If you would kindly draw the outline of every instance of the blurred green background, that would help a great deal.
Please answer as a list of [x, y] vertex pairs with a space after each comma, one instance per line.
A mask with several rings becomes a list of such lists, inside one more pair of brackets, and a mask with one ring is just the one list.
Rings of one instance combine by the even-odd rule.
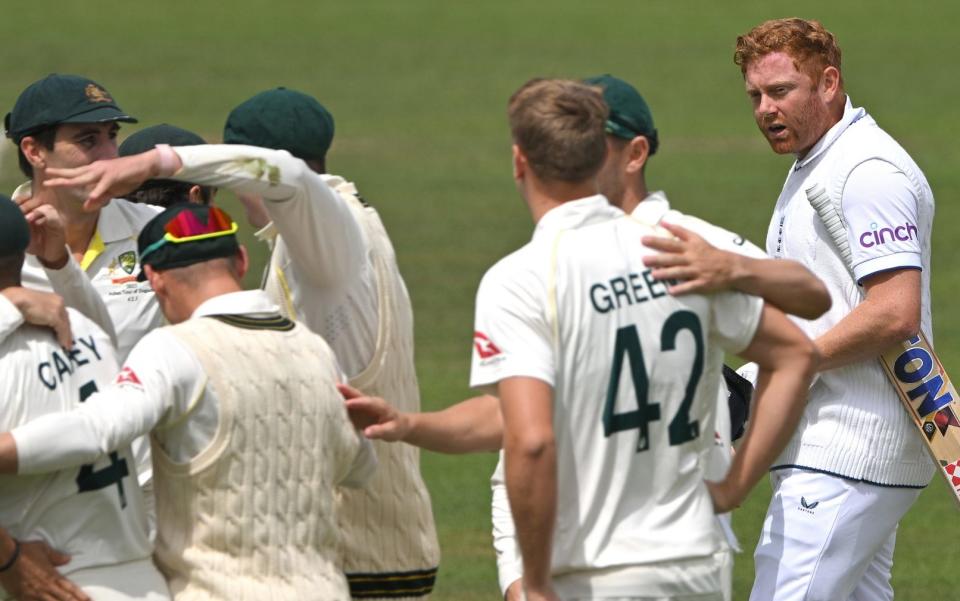
[[[960, 236], [954, 200], [960, 191], [958, 47], [956, 31], [960, 8], [957, 2], [827, 1], [659, 1], [551, 2], [329, 1], [237, 0], [225, 2], [169, 0], [163, 3], [65, 0], [4, 4], [0, 19], [0, 108], [7, 112], [22, 88], [50, 72], [80, 73], [101, 82], [141, 124], [124, 128], [121, 137], [142, 126], [166, 122], [192, 129], [217, 142], [228, 109], [256, 92], [280, 84], [316, 95], [335, 115], [338, 131], [328, 163], [330, 170], [357, 181], [364, 196], [379, 208], [394, 240], [415, 305], [418, 367], [425, 407], [440, 408], [466, 397], [474, 292], [484, 269], [528, 239], [532, 225], [510, 179], [509, 138], [505, 122], [506, 98], [533, 75], [579, 77], [608, 72], [635, 83], [652, 106], [662, 146], [646, 170], [651, 186], [666, 190], [676, 207], [737, 231], [762, 245], [767, 222], [791, 159], [772, 154], [754, 126], [739, 71], [731, 61], [734, 37], [769, 17], [798, 16], [819, 19], [837, 35], [843, 49], [843, 71], [848, 92], [909, 150], [925, 171], [938, 199], [934, 244], [934, 314], [938, 353], [949, 369], [960, 370], [960, 318], [952, 299], [960, 274], [947, 259]], [[498, 596], [489, 532], [489, 479], [495, 456], [445, 457], [425, 453], [422, 465], [432, 493], [444, 553], [435, 600], [495, 600]], [[901, 525], [894, 572], [898, 600], [960, 600], [955, 574], [960, 552], [960, 516], [939, 480], [933, 482]], [[735, 527], [747, 552], [736, 559], [735, 599], [746, 599], [752, 577], [752, 555], [770, 488], [764, 482], [735, 516]], [[12, 145], [3, 145], [0, 186], [9, 192], [20, 181]], [[222, 193], [220, 203], [240, 214], [235, 200]]]

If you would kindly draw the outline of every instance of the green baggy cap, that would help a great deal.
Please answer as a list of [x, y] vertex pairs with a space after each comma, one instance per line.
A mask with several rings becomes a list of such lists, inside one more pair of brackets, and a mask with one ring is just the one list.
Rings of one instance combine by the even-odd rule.
[[119, 121], [135, 123], [137, 120], [123, 111], [104, 88], [90, 79], [73, 75], [51, 74], [27, 87], [19, 96], [11, 112], [6, 115], [4, 122], [7, 136], [18, 143], [24, 137], [51, 126], [63, 123], [93, 123]]
[[637, 90], [627, 82], [608, 74], [592, 77], [583, 80], [587, 84], [601, 87], [603, 91], [603, 97], [610, 110], [606, 126], [607, 133], [628, 140], [640, 135], [645, 136], [650, 142], [650, 156], [655, 153], [659, 144], [658, 135], [649, 106]]
[[324, 158], [331, 145], [334, 134], [334, 120], [330, 112], [315, 99], [304, 93], [280, 87], [257, 94], [231, 111], [225, 125], [223, 137], [225, 143], [249, 145], [289, 151], [293, 156], [306, 160], [319, 160]]
[[119, 157], [128, 156], [142, 153], [151, 150], [158, 144], [166, 144], [172, 146], [185, 146], [204, 145], [208, 143], [200, 136], [191, 131], [168, 124], [160, 124], [139, 130], [125, 139], [118, 149]]
[[0, 257], [5, 257], [23, 253], [29, 244], [30, 236], [29, 228], [20, 207], [7, 196], [0, 194]]

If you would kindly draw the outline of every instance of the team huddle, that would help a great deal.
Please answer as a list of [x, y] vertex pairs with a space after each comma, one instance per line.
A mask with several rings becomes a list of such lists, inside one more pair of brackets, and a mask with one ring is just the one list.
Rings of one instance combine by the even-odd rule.
[[[441, 561], [430, 500], [419, 470], [419, 449], [448, 453], [500, 451], [500, 461], [491, 480], [493, 536], [501, 592], [507, 600], [730, 601], [735, 540], [728, 516], [769, 471], [774, 491], [756, 550], [752, 600], [892, 600], [890, 578], [897, 525], [935, 470], [877, 359], [888, 347], [920, 333], [932, 341], [929, 288], [933, 195], [918, 165], [844, 90], [836, 38], [817, 21], [779, 18], [737, 37], [735, 54], [758, 127], [776, 153], [795, 155], [770, 221], [765, 252], [731, 231], [674, 210], [663, 192], [648, 190], [644, 173], [660, 142], [650, 108], [632, 84], [607, 74], [582, 80], [532, 79], [507, 102], [514, 180], [536, 226], [530, 241], [492, 266], [478, 285], [470, 383], [478, 395], [437, 412], [422, 412], [413, 360], [413, 309], [388, 235], [375, 209], [348, 179], [327, 173], [334, 118], [315, 98], [283, 87], [258, 93], [229, 112], [220, 145], [167, 123], [141, 129], [116, 146], [120, 122], [136, 122], [101, 85], [81, 76], [51, 75], [25, 88], [4, 121], [28, 182], [0, 202], [0, 507], [0, 598], [85, 600], [428, 599]], [[247, 222], [271, 254], [259, 290], [243, 289], [249, 261], [234, 219], [215, 203], [218, 188], [237, 194]], [[815, 186], [839, 216], [851, 252], [841, 252], [806, 195]], [[746, 359], [738, 374], [722, 363], [726, 353]]]

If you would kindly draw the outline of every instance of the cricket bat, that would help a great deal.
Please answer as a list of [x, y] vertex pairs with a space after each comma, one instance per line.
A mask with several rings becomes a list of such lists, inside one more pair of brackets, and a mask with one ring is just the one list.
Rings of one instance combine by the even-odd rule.
[[[879, 360], [883, 369], [898, 395], [903, 406], [914, 422], [930, 454], [960, 507], [960, 418], [960, 398], [937, 356], [923, 333], [918, 334], [883, 352]], [[847, 268], [851, 270], [852, 256], [841, 215], [823, 187], [815, 186], [806, 190], [807, 199], [822, 221]]]

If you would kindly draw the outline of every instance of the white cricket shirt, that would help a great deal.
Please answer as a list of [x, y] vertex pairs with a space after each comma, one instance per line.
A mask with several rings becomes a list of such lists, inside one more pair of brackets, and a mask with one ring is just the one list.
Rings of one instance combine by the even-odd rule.
[[[0, 475], [0, 524], [21, 540], [41, 539], [55, 549], [71, 555], [71, 561], [59, 569], [65, 574], [88, 567], [117, 564], [150, 557], [152, 549], [146, 535], [146, 515], [136, 476], [136, 468], [128, 444], [114, 446], [119, 450], [100, 458], [88, 457], [89, 464], [81, 466], [77, 460], [48, 473], [21, 470], [21, 475]], [[24, 325], [0, 343], [0, 367], [5, 375], [0, 381], [0, 431], [7, 431], [37, 419], [43, 419], [84, 406], [98, 389], [106, 389], [116, 375], [117, 361], [110, 339], [92, 322], [71, 308], [69, 312], [75, 343], [69, 350], [61, 348], [48, 328]], [[43, 446], [54, 446], [57, 437], [39, 441]]]
[[714, 415], [720, 387], [723, 352], [740, 352], [753, 338], [763, 304], [760, 299], [733, 292], [672, 297], [642, 264], [642, 256], [655, 252], [639, 244], [641, 236], [666, 232], [622, 213], [600, 195], [566, 203], [548, 212], [537, 225], [532, 241], [493, 266], [483, 278], [478, 294], [471, 386], [487, 387], [512, 376], [536, 377], [554, 389], [554, 429], [557, 443], [558, 509], [552, 565], [554, 576], [575, 571], [710, 556], [720, 545], [700, 463], [701, 452], [713, 443]]
[[[132, 348], [146, 333], [163, 324], [163, 316], [149, 283], [136, 281], [140, 266], [137, 250], [137, 237], [142, 227], [162, 209], [156, 206], [135, 203], [115, 198], [100, 210], [96, 231], [80, 264], [81, 268], [89, 277], [112, 319], [117, 338], [117, 354], [122, 363]], [[46, 291], [54, 291], [50, 276], [34, 256], [28, 255], [23, 268], [22, 277], [24, 286]], [[23, 184], [14, 193], [15, 197], [30, 196], [30, 184]], [[88, 314], [88, 306], [77, 306]], [[83, 292], [72, 297], [82, 296]]]
[[[932, 343], [930, 300], [930, 246], [935, 200], [922, 172], [902, 147], [878, 126], [865, 110], [853, 106], [848, 97], [843, 116], [803, 158], [792, 165], [777, 202], [767, 235], [767, 251], [773, 256], [797, 260], [823, 279], [832, 298], [832, 307], [817, 320], [793, 319], [814, 340], [835, 326], [861, 302], [860, 282], [870, 275], [895, 269], [921, 269], [921, 329]], [[812, 386], [797, 432], [772, 468], [804, 467], [874, 484], [919, 487], [927, 485], [934, 469], [908, 416], [877, 360], [872, 359], [821, 372]], [[841, 212], [853, 258], [851, 267], [844, 263], [821, 220], [808, 202], [805, 191], [812, 186], [823, 186]]]

